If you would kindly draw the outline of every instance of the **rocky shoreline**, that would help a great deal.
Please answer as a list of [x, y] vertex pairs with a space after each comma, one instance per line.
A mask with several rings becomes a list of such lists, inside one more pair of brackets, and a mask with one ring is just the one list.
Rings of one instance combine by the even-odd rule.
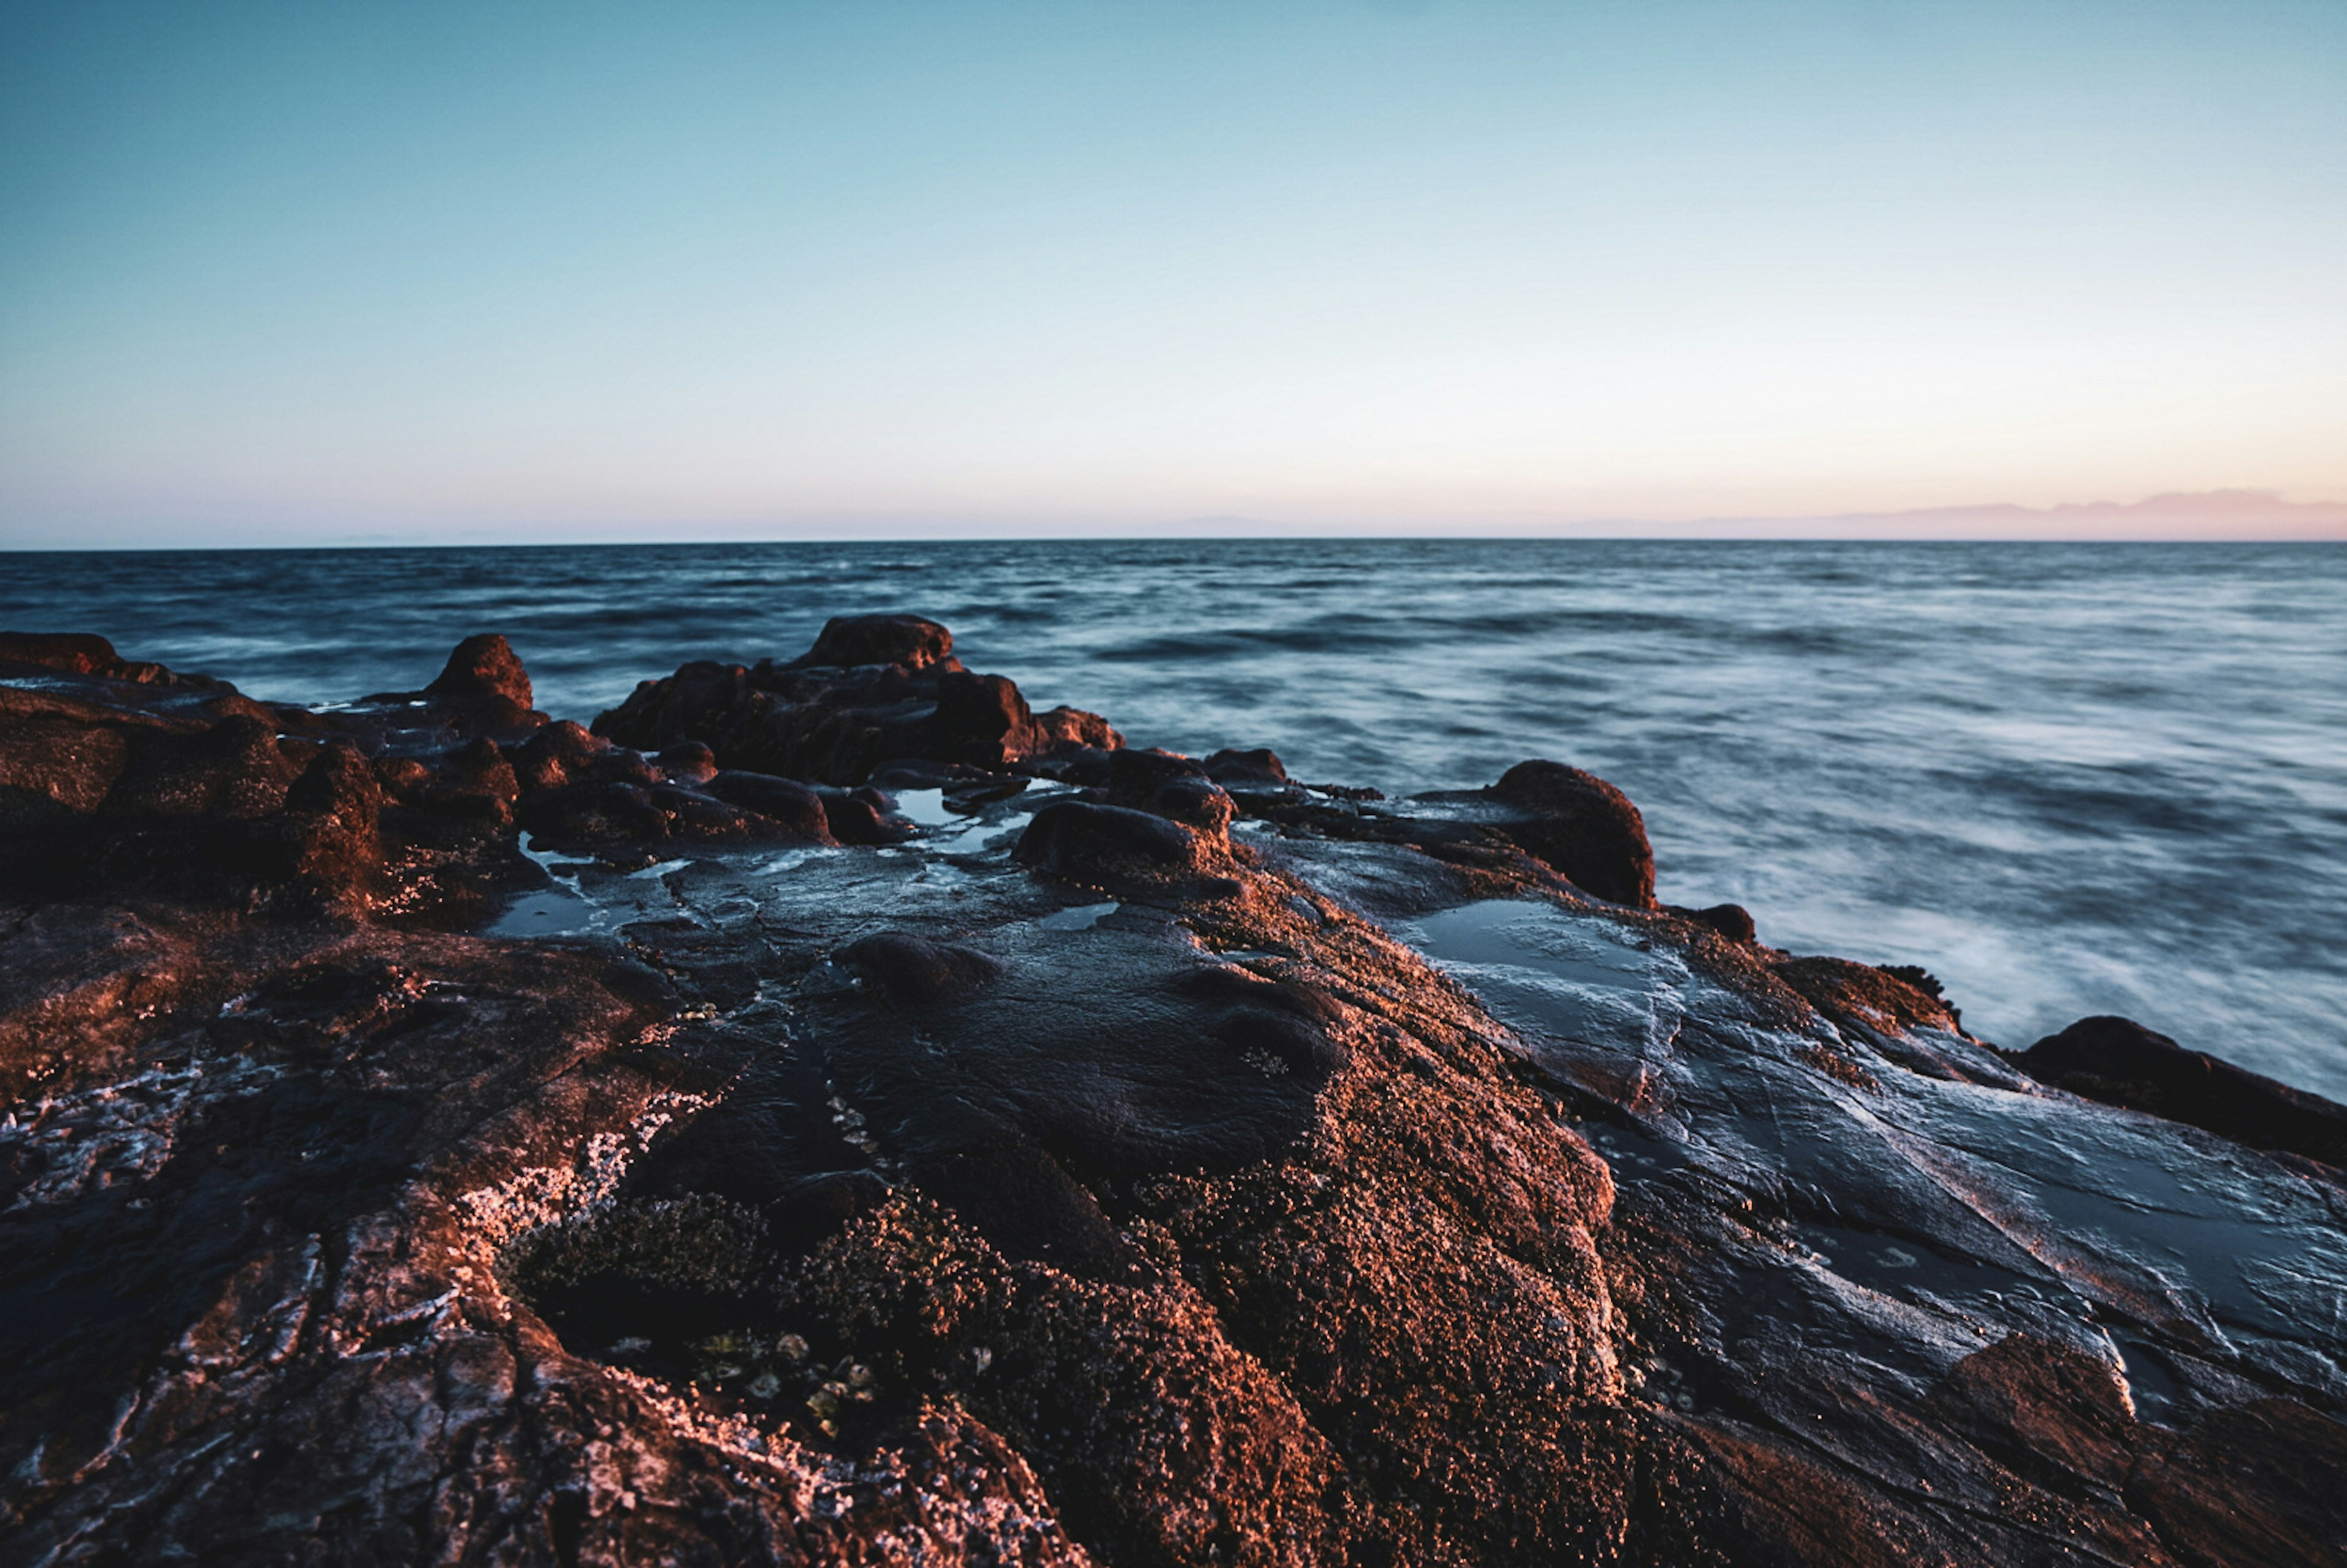
[[528, 675], [501, 638], [469, 638], [427, 686], [315, 708], [264, 703], [79, 636], [0, 636], [0, 1532], [5, 1562], [1467, 1563], [2347, 1563], [2347, 1112], [2116, 1020], [2090, 1020], [2013, 1054], [1970, 1037], [1930, 976], [1770, 948], [1743, 910], [1663, 905], [1637, 809], [1604, 781], [1555, 762], [1526, 762], [1485, 789], [1399, 800], [1292, 780], [1267, 751], [1176, 757], [959, 666], [945, 627], [905, 615], [841, 619], [794, 661], [687, 665], [582, 727], [534, 711]]

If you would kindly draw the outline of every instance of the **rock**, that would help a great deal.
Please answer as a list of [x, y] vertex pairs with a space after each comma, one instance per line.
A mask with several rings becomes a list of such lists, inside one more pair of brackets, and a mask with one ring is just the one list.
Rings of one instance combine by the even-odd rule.
[[1071, 750], [1104, 751], [1112, 753], [1122, 746], [1122, 736], [1101, 715], [1062, 704], [1031, 716], [1030, 733], [1021, 739], [1029, 757], [1047, 757]]
[[1034, 779], [1025, 774], [991, 771], [965, 764], [917, 759], [905, 759], [885, 764], [874, 772], [867, 785], [888, 796], [906, 791], [938, 790], [951, 810], [964, 814], [974, 813], [989, 803], [1010, 798], [1029, 789]]
[[1667, 911], [1710, 928], [1731, 941], [1748, 943], [1756, 940], [1757, 929], [1752, 915], [1741, 906], [1730, 903], [1697, 909], [1664, 906]]
[[340, 907], [344, 914], [362, 915], [367, 908], [365, 895], [374, 890], [383, 873], [382, 818], [384, 797], [372, 770], [355, 746], [344, 743], [320, 747], [289, 789], [284, 802], [293, 857], [288, 876], [317, 907]]
[[1192, 758], [1155, 748], [1121, 750], [1109, 754], [1108, 797], [1112, 804], [1145, 809], [1154, 798], [1160, 786], [1175, 779], [1206, 780], [1206, 769]]
[[1204, 766], [1193, 759], [1163, 750], [1125, 749], [1107, 753], [1106, 794], [1109, 802], [1116, 806], [1138, 809], [1183, 824], [1211, 838], [1223, 838], [1237, 811], [1231, 795], [1209, 779]]
[[1224, 838], [1237, 812], [1232, 796], [1216, 784], [1204, 779], [1178, 778], [1166, 781], [1151, 794], [1148, 810], [1184, 825], [1212, 839]]
[[1114, 751], [1081, 743], [1056, 747], [1050, 753], [1029, 762], [1039, 775], [1081, 787], [1104, 789], [1112, 782]]
[[646, 787], [653, 804], [667, 820], [669, 837], [707, 843], [767, 843], [782, 841], [804, 842], [805, 835], [765, 815], [721, 800], [712, 794], [680, 784], [659, 782]]
[[543, 725], [512, 752], [518, 788], [531, 792], [559, 788], [587, 776], [595, 760], [614, 749], [610, 742], [592, 734], [576, 722], [564, 721]]
[[522, 801], [516, 818], [533, 838], [550, 847], [579, 849], [656, 844], [669, 837], [669, 815], [660, 808], [647, 786], [624, 783], [600, 784], [589, 782], [538, 792]]
[[1208, 776], [1226, 787], [1266, 788], [1288, 784], [1289, 777], [1279, 757], [1272, 751], [1261, 748], [1253, 750], [1219, 750], [1206, 759], [1204, 769]]
[[992, 772], [1048, 770], [1061, 754], [1122, 743], [1100, 717], [1062, 707], [1037, 716], [1008, 679], [966, 672], [952, 656], [949, 632], [918, 617], [878, 616], [834, 620], [809, 653], [784, 663], [764, 661], [754, 667], [695, 661], [663, 681], [643, 682], [621, 706], [597, 716], [595, 733], [640, 749], [659, 750], [691, 741], [709, 746], [720, 768], [773, 774], [837, 788], [861, 784], [886, 764], [917, 760]]
[[123, 665], [109, 640], [89, 633], [41, 633], [0, 632], [0, 660], [76, 674], [114, 675]]
[[958, 670], [958, 663], [951, 658], [953, 640], [948, 629], [934, 621], [910, 615], [864, 615], [832, 619], [826, 622], [814, 645], [799, 662], [808, 666], [848, 667], [890, 665], [911, 672], [938, 668]]
[[0, 686], [0, 831], [20, 833], [79, 822], [92, 816], [103, 804], [128, 763], [135, 729], [160, 726], [160, 721], [126, 716], [118, 723], [83, 702], [61, 702], [47, 692]]
[[1639, 811], [1619, 789], [1592, 774], [1554, 762], [1530, 761], [1511, 768], [1490, 792], [1498, 800], [1526, 814], [1501, 826], [1501, 832], [1580, 887], [1608, 901], [1637, 907], [1654, 907], [1654, 859]]
[[877, 995], [898, 1002], [934, 1003], [998, 980], [1006, 973], [1003, 964], [974, 949], [894, 933], [883, 933], [854, 942], [837, 954], [838, 961], [856, 971]]
[[789, 833], [810, 843], [825, 844], [833, 842], [825, 799], [816, 790], [795, 781], [736, 770], [717, 771], [707, 782], [706, 789], [717, 799], [767, 816]]
[[346, 744], [328, 750], [280, 737], [269, 712], [220, 683], [119, 661], [101, 640], [43, 639], [63, 663], [137, 670], [139, 679], [66, 671], [28, 686], [0, 683], [0, 884], [36, 897], [77, 897], [110, 885], [212, 905], [262, 909], [354, 912], [380, 866], [377, 815], [381, 802], [365, 762]]
[[660, 771], [671, 781], [697, 786], [708, 784], [719, 770], [713, 753], [708, 746], [697, 742], [687, 742], [663, 750], [657, 759]]
[[234, 688], [205, 677], [179, 674], [158, 663], [122, 660], [108, 639], [91, 634], [0, 632], [0, 670], [11, 665], [136, 683], [171, 687], [191, 687], [226, 693]]
[[263, 718], [234, 713], [203, 729], [151, 731], [133, 733], [121, 770], [98, 809], [102, 815], [116, 817], [206, 817], [248, 819], [265, 815], [279, 808], [299, 766], [279, 747], [275, 727]]
[[2347, 1107], [2178, 1044], [2124, 1017], [2098, 1016], [2079, 1020], [2012, 1057], [2015, 1064], [2041, 1081], [2091, 1099], [2188, 1123], [2254, 1148], [2284, 1151], [2347, 1170]]
[[497, 743], [487, 735], [480, 735], [433, 756], [428, 763], [417, 757], [387, 758], [384, 774], [405, 804], [436, 813], [474, 815], [496, 820], [501, 825], [511, 823], [511, 804], [522, 792], [517, 770]]
[[521, 662], [502, 635], [480, 634], [466, 638], [455, 649], [442, 672], [424, 691], [428, 697], [451, 705], [474, 706], [526, 712], [533, 706], [532, 684]]
[[956, 671], [940, 676], [937, 683], [937, 702], [928, 744], [931, 753], [943, 760], [989, 767], [1016, 753], [1033, 732], [1033, 716], [1014, 684], [1006, 678]]
[[[1073, 743], [982, 765], [936, 754], [949, 641], [854, 631], [821, 652], [854, 665], [687, 666], [629, 720], [707, 723], [651, 757], [570, 725], [496, 733], [438, 707], [276, 712], [69, 641], [0, 672], [0, 1533], [11, 1560], [1432, 1564], [1467, 1563], [2325, 1563], [2340, 1556], [2347, 1404], [2331, 1273], [2347, 1185], [2309, 1154], [2223, 1147], [2191, 1127], [2041, 1088], [1962, 1030], [1929, 975], [1761, 948], [1732, 913], [1598, 902], [1558, 874], [1590, 840], [1573, 777], [1397, 803], [1265, 784], [1271, 769]], [[2189, 1118], [2248, 1094], [2247, 1137], [2332, 1108], [2147, 1035], [2079, 1026], [2023, 1055]], [[915, 835], [884, 790], [739, 768], [733, 745], [838, 763], [906, 745], [877, 781], [946, 794], [962, 820]], [[561, 918], [559, 941], [508, 941], [429, 927], [517, 917], [491, 890], [507, 866]], [[622, 847], [535, 874], [497, 809]], [[760, 837], [826, 829], [897, 841], [775, 856]], [[1017, 730], [1010, 693], [976, 679], [952, 689]], [[1081, 766], [1108, 801], [1020, 785]], [[1263, 825], [1231, 842], [1232, 785]]]
[[865, 786], [851, 790], [830, 786], [816, 786], [832, 835], [841, 844], [871, 845], [900, 843], [914, 835], [914, 825], [896, 814], [896, 803], [883, 792]]
[[1073, 882], [1196, 870], [1202, 859], [1198, 839], [1191, 831], [1164, 818], [1133, 809], [1063, 800], [1038, 810], [1020, 837], [1013, 856], [1022, 864]]
[[1961, 1032], [1955, 1019], [1942, 999], [1888, 970], [1844, 959], [1808, 957], [1785, 958], [1773, 965], [1774, 972], [1813, 1005], [1840, 1024], [1895, 1037], [1924, 1027]]
[[547, 723], [547, 716], [531, 708], [532, 686], [525, 669], [503, 636], [479, 633], [458, 643], [438, 676], [421, 690], [374, 693], [331, 714], [282, 707], [276, 711], [280, 724], [299, 733], [364, 737], [371, 748], [415, 743], [419, 732], [436, 726], [459, 736], [493, 735], [516, 743]]

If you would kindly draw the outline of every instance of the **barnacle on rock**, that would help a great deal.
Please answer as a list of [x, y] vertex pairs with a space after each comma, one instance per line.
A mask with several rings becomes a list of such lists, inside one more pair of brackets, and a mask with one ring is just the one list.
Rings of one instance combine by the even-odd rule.
[[625, 1202], [567, 1223], [545, 1227], [517, 1239], [499, 1262], [509, 1286], [525, 1298], [603, 1279], [716, 1294], [743, 1295], [750, 1290], [767, 1263], [765, 1219], [753, 1208], [713, 1194], [693, 1194], [680, 1197]]

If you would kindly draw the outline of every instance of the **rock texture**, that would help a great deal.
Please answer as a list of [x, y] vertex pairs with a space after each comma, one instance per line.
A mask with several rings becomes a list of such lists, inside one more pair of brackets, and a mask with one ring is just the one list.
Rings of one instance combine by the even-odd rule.
[[1526, 763], [1489, 790], [1400, 802], [1294, 782], [1271, 753], [1130, 751], [1105, 723], [960, 670], [945, 628], [914, 617], [854, 617], [787, 663], [687, 665], [586, 728], [547, 720], [502, 640], [470, 638], [428, 686], [326, 710], [271, 707], [76, 636], [0, 638], [0, 1558], [9, 1562], [1050, 1563], [2313, 1563], [2347, 1561], [2341, 1177], [2333, 1108], [2112, 1020], [2090, 1020], [2013, 1059], [1968, 1036], [1931, 977], [1767, 948], [1742, 910], [1662, 907], [1636, 809], [1604, 782], [1559, 763]]
[[595, 733], [629, 745], [655, 749], [691, 740], [709, 745], [720, 765], [844, 786], [862, 784], [883, 764], [911, 759], [990, 768], [1048, 758], [1067, 766], [1086, 753], [1116, 749], [1122, 739], [1100, 716], [1063, 707], [1036, 715], [1008, 679], [970, 673], [952, 655], [952, 634], [938, 623], [910, 616], [862, 616], [832, 620], [806, 655], [780, 664], [767, 659], [752, 667], [695, 662], [661, 680], [644, 682], [624, 703], [595, 720]]
[[2084, 1019], [2013, 1058], [2031, 1076], [2080, 1095], [2187, 1122], [2256, 1148], [2293, 1153], [2336, 1168], [2347, 1168], [2347, 1108], [2202, 1053], [2188, 1050], [2174, 1040], [2126, 1019], [2106, 1016]]

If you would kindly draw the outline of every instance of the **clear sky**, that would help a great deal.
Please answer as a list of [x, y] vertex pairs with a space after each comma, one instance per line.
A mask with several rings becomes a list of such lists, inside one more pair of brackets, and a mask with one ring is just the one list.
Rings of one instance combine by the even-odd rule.
[[1289, 524], [1478, 528], [2114, 500], [2237, 486], [2347, 502], [2347, 0], [1705, 3], [990, 4], [159, 4], [0, 0], [0, 545], [506, 535], [660, 528], [1116, 529], [1228, 516]]

